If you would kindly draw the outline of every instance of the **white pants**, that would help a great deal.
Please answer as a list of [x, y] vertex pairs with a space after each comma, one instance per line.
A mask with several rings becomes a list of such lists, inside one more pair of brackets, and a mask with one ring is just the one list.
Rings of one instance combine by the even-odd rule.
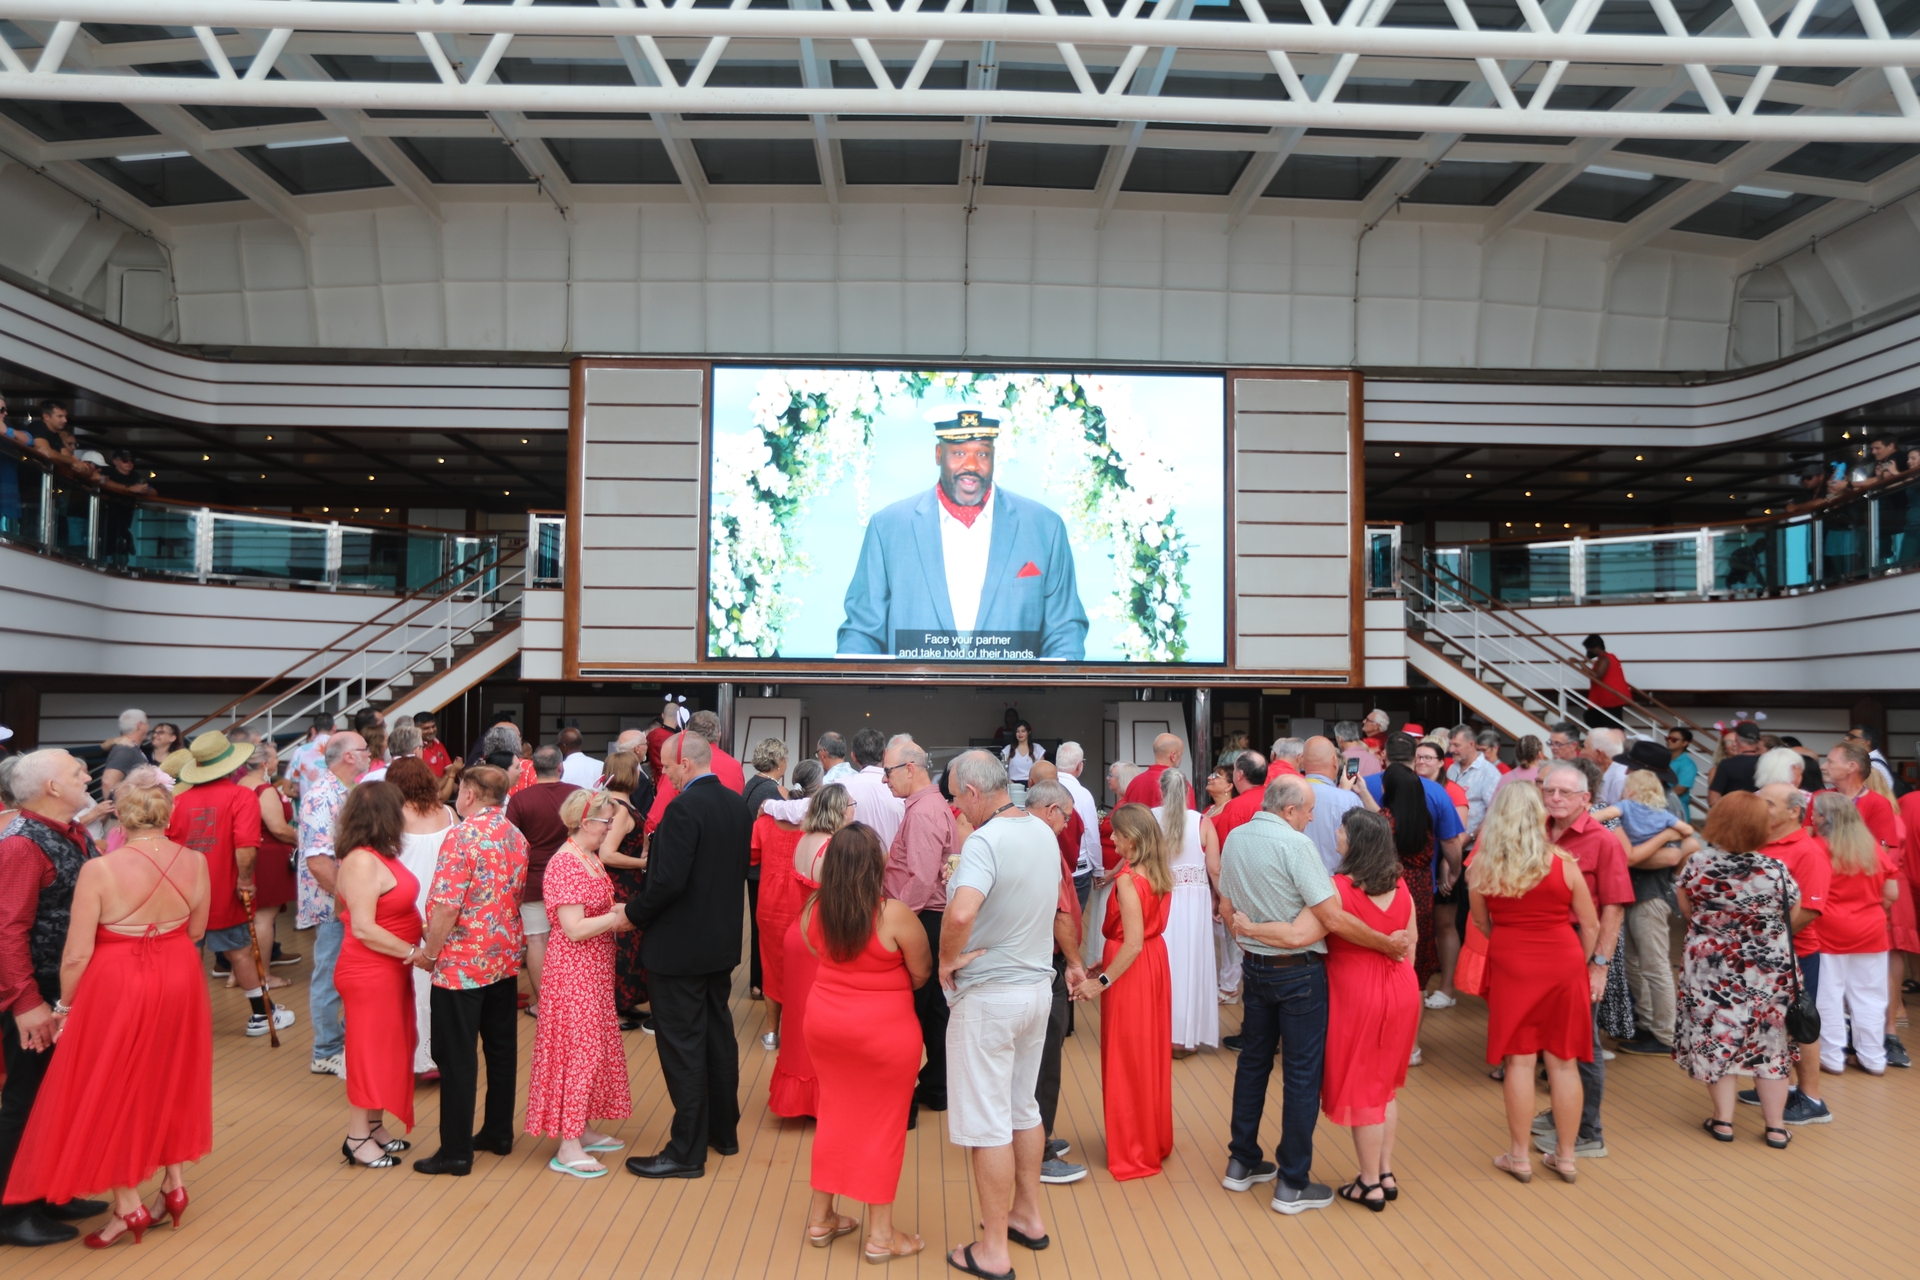
[[1851, 1017], [1853, 1046], [1861, 1067], [1877, 1075], [1886, 1068], [1885, 1039], [1890, 957], [1887, 952], [1852, 954], [1821, 953], [1817, 1004], [1822, 1022], [1819, 1051], [1822, 1066], [1835, 1073], [1844, 1069], [1847, 1025], [1846, 1018]]
[[1241, 983], [1242, 971], [1242, 951], [1226, 925], [1222, 921], [1214, 920], [1213, 929], [1218, 965], [1217, 987], [1220, 994], [1225, 995], [1237, 992]]

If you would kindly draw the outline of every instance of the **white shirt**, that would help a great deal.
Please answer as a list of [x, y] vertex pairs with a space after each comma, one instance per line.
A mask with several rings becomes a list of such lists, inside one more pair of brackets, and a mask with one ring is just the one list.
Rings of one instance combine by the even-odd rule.
[[1481, 756], [1477, 756], [1464, 770], [1456, 761], [1448, 766], [1445, 778], [1460, 785], [1467, 792], [1469, 809], [1466, 823], [1469, 840], [1478, 832], [1501, 776], [1498, 769]]
[[1620, 759], [1614, 759], [1603, 773], [1600, 794], [1596, 799], [1601, 805], [1614, 805], [1619, 803], [1624, 794], [1624, 784], [1629, 770], [1627, 765]]
[[1103, 867], [1098, 827], [1097, 807], [1093, 796], [1074, 775], [1063, 771], [1058, 774], [1058, 780], [1069, 792], [1073, 800], [1073, 811], [1081, 817], [1083, 828], [1076, 877], [1097, 872]]
[[[848, 792], [855, 805], [855, 821], [870, 828], [880, 838], [883, 848], [890, 848], [904, 818], [905, 802], [891, 793], [881, 766], [874, 765], [856, 772], [851, 770], [837, 780]], [[786, 800], [769, 800], [762, 807], [762, 815], [797, 825], [802, 823], [810, 806], [810, 799], [804, 796]]]
[[1001, 757], [1008, 770], [1010, 781], [1024, 783], [1028, 781], [1033, 765], [1045, 759], [1045, 748], [1039, 743], [1029, 741], [1029, 754], [1022, 755], [1012, 743], [1003, 749]]
[[972, 632], [976, 627], [991, 545], [995, 495], [990, 491], [986, 502], [970, 527], [951, 515], [942, 502], [939, 520], [950, 605], [955, 631]]
[[596, 785], [603, 773], [603, 763], [581, 752], [574, 752], [564, 758], [561, 781], [588, 790]]

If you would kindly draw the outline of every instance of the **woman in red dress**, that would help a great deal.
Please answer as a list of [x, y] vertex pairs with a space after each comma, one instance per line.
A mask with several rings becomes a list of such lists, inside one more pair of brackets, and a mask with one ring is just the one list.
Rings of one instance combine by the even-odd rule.
[[[279, 790], [273, 779], [278, 768], [277, 747], [271, 738], [262, 736], [255, 739], [255, 749], [238, 784], [258, 796], [261, 809], [261, 842], [256, 852], [254, 910], [255, 933], [263, 956], [272, 956], [278, 914], [283, 907], [297, 899], [292, 857], [298, 842], [293, 802]], [[287, 986], [286, 979], [264, 974], [269, 989]]]
[[[761, 945], [762, 991], [767, 1007], [768, 1029], [761, 1038], [762, 1046], [770, 1052], [779, 1049], [782, 1007], [786, 1000], [785, 947], [787, 931], [797, 917], [804, 894], [793, 871], [795, 846], [801, 838], [802, 828], [762, 813], [755, 821], [751, 835], [751, 850], [761, 869], [761, 881], [755, 911]], [[795, 794], [811, 798], [818, 792], [823, 771], [817, 760], [805, 760], [795, 767], [793, 774]]]
[[[640, 755], [624, 750], [606, 757], [604, 795], [616, 809], [599, 848], [599, 860], [608, 872], [616, 900], [634, 901], [643, 890], [646, 859], [644, 823], [654, 795], [653, 782], [640, 771]], [[615, 1002], [621, 1031], [639, 1030], [646, 1022], [649, 998], [638, 930], [629, 929], [615, 934]]]
[[811, 1157], [812, 1200], [806, 1225], [809, 1243], [821, 1248], [859, 1224], [835, 1210], [836, 1194], [870, 1206], [865, 1258], [873, 1263], [917, 1254], [925, 1247], [921, 1236], [896, 1233], [892, 1211], [904, 1155], [907, 1119], [922, 1058], [922, 1038], [912, 992], [927, 982], [934, 967], [925, 929], [911, 908], [884, 895], [886, 853], [869, 827], [851, 824], [832, 837], [823, 860], [819, 892], [802, 909], [798, 926], [819, 967], [807, 1004], [806, 1040], [818, 1079], [817, 1122]]
[[[5, 1203], [62, 1202], [111, 1186], [115, 1220], [83, 1241], [99, 1249], [130, 1233], [135, 1243], [159, 1217], [170, 1216], [176, 1228], [188, 1203], [182, 1166], [205, 1155], [213, 1146], [211, 1009], [197, 946], [209, 915], [209, 878], [205, 859], [164, 837], [172, 813], [172, 779], [150, 766], [135, 768], [113, 793], [127, 839], [119, 849], [84, 864], [76, 883], [54, 1014], [59, 1042], [29, 1118], [4, 1193]], [[163, 1167], [161, 1208], [151, 1212], [138, 1196], [138, 1185]]]
[[409, 1141], [394, 1138], [383, 1126], [383, 1113], [391, 1112], [410, 1132], [413, 1120], [413, 1061], [418, 1034], [410, 969], [421, 953], [422, 921], [417, 905], [418, 881], [400, 860], [404, 831], [403, 795], [397, 786], [383, 781], [358, 785], [349, 794], [336, 825], [335, 848], [347, 850], [336, 871], [339, 918], [346, 929], [334, 977], [345, 1019], [346, 1090], [352, 1110], [342, 1153], [348, 1163], [386, 1169], [398, 1165], [397, 1153], [410, 1149]]
[[1136, 803], [1114, 809], [1110, 828], [1123, 865], [1114, 878], [1103, 928], [1106, 941], [1101, 965], [1073, 990], [1073, 999], [1101, 1001], [1100, 1051], [1108, 1168], [1117, 1181], [1156, 1175], [1173, 1146], [1171, 1083], [1172, 983], [1163, 935], [1169, 914], [1173, 883], [1166, 856], [1164, 837], [1154, 811]]
[[1488, 939], [1488, 1063], [1504, 1063], [1504, 1092], [1511, 1147], [1493, 1162], [1521, 1182], [1529, 1181], [1535, 1055], [1545, 1053], [1557, 1147], [1547, 1165], [1569, 1183], [1575, 1180], [1574, 1146], [1583, 1094], [1575, 1063], [1592, 1060], [1592, 1018], [1587, 964], [1597, 942], [1599, 925], [1592, 899], [1576, 862], [1547, 839], [1546, 812], [1537, 786], [1523, 782], [1502, 789], [1489, 809], [1469, 872], [1470, 907], [1475, 924]]
[[[844, 786], [833, 784], [822, 788], [813, 798], [787, 867], [795, 882], [789, 889], [796, 903], [795, 916], [783, 932], [782, 985], [782, 1032], [778, 1042], [778, 1055], [769, 1085], [769, 1109], [786, 1118], [817, 1116], [817, 1080], [804, 1033], [808, 1001], [818, 968], [817, 958], [798, 930], [798, 907], [818, 889], [824, 855], [832, 836], [853, 821], [855, 806]], [[763, 895], [768, 869], [763, 863]]]
[[626, 1119], [632, 1112], [631, 1090], [614, 997], [615, 934], [632, 927], [596, 854], [617, 811], [612, 801], [578, 789], [563, 801], [558, 815], [570, 834], [547, 866], [544, 895], [554, 927], [542, 976], [542, 995], [529, 1083], [526, 1132], [560, 1138], [559, 1150], [548, 1168], [579, 1178], [601, 1178], [608, 1170], [589, 1153], [619, 1150], [623, 1144], [589, 1126], [592, 1119]]

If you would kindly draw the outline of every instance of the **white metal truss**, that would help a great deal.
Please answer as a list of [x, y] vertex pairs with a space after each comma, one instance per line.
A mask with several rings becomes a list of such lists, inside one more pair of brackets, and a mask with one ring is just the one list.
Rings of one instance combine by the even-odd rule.
[[[1038, 13], [1008, 13], [1000, 0], [789, 0], [789, 9], [696, 8], [692, 0], [599, 0], [598, 7], [449, 0], [0, 0], [0, 10], [39, 46], [0, 49], [0, 98], [123, 103], [283, 221], [301, 224], [301, 204], [222, 151], [272, 138], [344, 136], [423, 210], [437, 214], [437, 196], [389, 139], [426, 134], [503, 136], [563, 211], [577, 196], [543, 139], [557, 137], [657, 138], [698, 211], [711, 199], [692, 138], [809, 138], [829, 205], [851, 198], [837, 166], [841, 138], [957, 138], [965, 144], [961, 183], [969, 198], [995, 140], [1097, 143], [1110, 149], [1089, 201], [1103, 219], [1115, 206], [1137, 153], [1153, 146], [1252, 153], [1230, 195], [1211, 200], [1234, 223], [1251, 211], [1292, 155], [1384, 156], [1395, 161], [1353, 215], [1374, 224], [1441, 162], [1512, 159], [1541, 166], [1483, 217], [1487, 236], [1528, 215], [1625, 138], [1755, 142], [1724, 166], [1637, 155], [1633, 167], [1684, 184], [1608, 234], [1616, 255], [1640, 245], [1766, 169], [1766, 186], [1871, 208], [1920, 187], [1920, 160], [1861, 183], [1777, 173], [1765, 167], [1810, 141], [1920, 145], [1920, 100], [1913, 89], [1920, 39], [1891, 34], [1877, 0], [1848, 0], [1858, 23], [1850, 37], [1806, 33], [1818, 0], [1741, 0], [1699, 33], [1689, 33], [1672, 0], [1648, 0], [1663, 34], [1611, 34], [1603, 20], [1611, 0], [1515, 0], [1511, 29], [1489, 29], [1487, 7], [1442, 0], [1452, 28], [1407, 24], [1390, 0], [1299, 0], [1308, 21], [1275, 21], [1258, 0], [1238, 0], [1234, 22], [1189, 0], [1085, 0], [1091, 15], [1061, 13], [1055, 0], [1033, 0]], [[620, 62], [631, 84], [508, 84], [497, 73], [506, 57]], [[347, 50], [428, 60], [435, 78], [423, 83], [331, 79], [315, 58]], [[198, 128], [183, 106], [302, 107], [324, 112], [325, 124], [219, 131]], [[1463, 87], [1443, 106], [1356, 101], [1348, 86], [1364, 77], [1454, 81]], [[63, 166], [117, 154], [111, 144], [38, 141], [0, 120], [0, 142]], [[732, 61], [797, 65], [798, 85], [746, 88], [714, 71]], [[86, 23], [170, 27], [193, 38], [98, 45]], [[1062, 92], [1003, 88], [999, 68], [1012, 64], [1054, 67]], [[1625, 91], [1611, 109], [1559, 108], [1571, 87], [1616, 86]], [[926, 87], [941, 56], [970, 65], [963, 87]], [[206, 77], [141, 74], [145, 63], [203, 61]], [[1225, 73], [1270, 76], [1268, 96], [1238, 95]], [[363, 111], [484, 113], [478, 120], [376, 118]], [[834, 63], [864, 66], [873, 88], [836, 84]], [[801, 121], [687, 119], [693, 116], [799, 116]], [[528, 113], [596, 113], [560, 125]], [[1353, 130], [1419, 135], [1414, 139], [1353, 136]], [[1504, 151], [1468, 135], [1500, 135]]]

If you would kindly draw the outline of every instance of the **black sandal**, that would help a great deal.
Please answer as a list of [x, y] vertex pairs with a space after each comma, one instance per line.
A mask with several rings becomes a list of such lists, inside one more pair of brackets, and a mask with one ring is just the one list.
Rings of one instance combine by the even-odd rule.
[[1368, 1198], [1371, 1192], [1383, 1191], [1380, 1183], [1367, 1184], [1356, 1176], [1354, 1181], [1339, 1188], [1336, 1194], [1343, 1199], [1361, 1205], [1375, 1213], [1383, 1212], [1386, 1204], [1383, 1192], [1382, 1198], [1377, 1200]]
[[1735, 1140], [1734, 1135], [1734, 1128], [1731, 1121], [1723, 1121], [1710, 1118], [1702, 1122], [1702, 1129], [1707, 1132], [1717, 1141], [1724, 1143], [1731, 1143]]
[[[1769, 1147], [1778, 1150], [1786, 1148], [1792, 1139], [1792, 1134], [1783, 1128], [1768, 1126], [1765, 1130], [1764, 1140]], [[1777, 1141], [1775, 1135], [1779, 1135]]]
[[[1380, 1184], [1386, 1201], [1391, 1202], [1397, 1200], [1399, 1192], [1396, 1178], [1390, 1170], [1383, 1170], [1380, 1175]], [[1388, 1185], [1391, 1179], [1392, 1185]]]

